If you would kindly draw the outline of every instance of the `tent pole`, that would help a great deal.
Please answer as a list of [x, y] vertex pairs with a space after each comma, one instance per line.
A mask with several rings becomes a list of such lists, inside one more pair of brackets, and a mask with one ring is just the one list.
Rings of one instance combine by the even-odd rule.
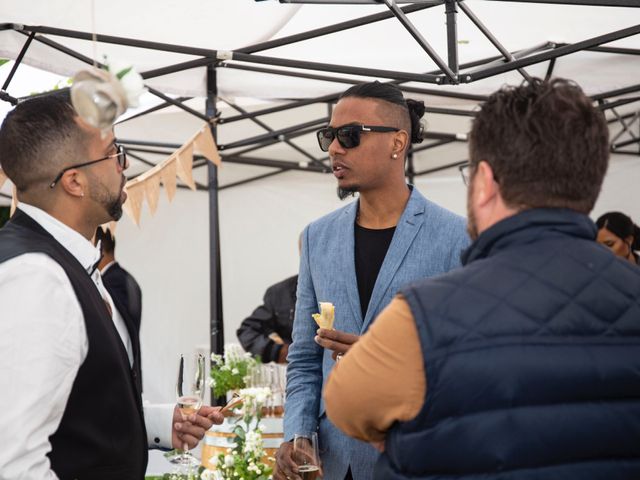
[[[218, 168], [213, 162], [208, 162], [209, 217], [209, 228], [210, 246], [209, 259], [210, 281], [210, 348], [212, 353], [223, 354], [224, 348], [224, 331], [222, 301], [221, 272], [220, 238], [219, 219], [219, 209]], [[216, 114], [217, 86], [216, 66], [210, 64], [207, 68], [207, 88], [206, 111], [208, 118], [214, 118]], [[216, 137], [216, 124], [210, 124], [211, 133]], [[218, 403], [212, 392], [212, 403]]]

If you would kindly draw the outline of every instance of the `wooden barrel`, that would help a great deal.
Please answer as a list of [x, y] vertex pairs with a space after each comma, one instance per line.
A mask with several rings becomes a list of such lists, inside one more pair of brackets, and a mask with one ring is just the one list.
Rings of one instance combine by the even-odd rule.
[[[234, 441], [235, 435], [233, 431], [236, 425], [237, 417], [225, 418], [224, 424], [218, 425], [214, 425], [210, 430], [206, 432], [202, 447], [201, 464], [207, 468], [214, 470], [214, 467], [210, 460], [213, 456], [217, 457], [220, 453], [227, 454], [229, 449], [233, 449], [235, 445]], [[284, 441], [283, 434], [283, 417], [268, 417], [261, 419], [263, 443], [265, 454], [262, 461], [273, 467], [275, 463], [275, 454], [280, 445]]]

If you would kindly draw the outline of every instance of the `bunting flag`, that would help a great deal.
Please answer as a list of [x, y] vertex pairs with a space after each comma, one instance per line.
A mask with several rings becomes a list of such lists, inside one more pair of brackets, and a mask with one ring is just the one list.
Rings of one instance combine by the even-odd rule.
[[196, 190], [196, 184], [193, 177], [193, 158], [195, 152], [199, 153], [217, 166], [221, 166], [221, 158], [218, 152], [217, 147], [209, 126], [206, 124], [168, 158], [128, 182], [125, 187], [128, 197], [123, 207], [123, 211], [133, 220], [136, 225], [140, 225], [141, 212], [145, 199], [152, 216], [156, 213], [159, 201], [160, 185], [164, 186], [169, 201], [173, 201], [177, 188], [177, 177], [192, 190]]

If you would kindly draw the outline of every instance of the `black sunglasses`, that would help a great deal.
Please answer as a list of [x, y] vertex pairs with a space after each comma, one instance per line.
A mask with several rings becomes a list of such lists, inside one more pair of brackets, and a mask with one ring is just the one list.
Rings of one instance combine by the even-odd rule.
[[121, 145], [116, 144], [116, 153], [98, 159], [83, 163], [72, 165], [63, 169], [60, 172], [49, 186], [50, 188], [54, 188], [57, 183], [61, 178], [66, 171], [76, 168], [79, 168], [91, 165], [96, 163], [114, 158], [117, 158], [117, 163], [123, 170], [126, 169], [127, 161], [126, 152], [125, 148]]
[[322, 151], [327, 152], [332, 142], [336, 138], [341, 146], [346, 149], [350, 149], [359, 146], [362, 132], [396, 132], [401, 130], [399, 128], [384, 126], [356, 125], [345, 125], [340, 127], [326, 127], [317, 131], [316, 133], [319, 145]]

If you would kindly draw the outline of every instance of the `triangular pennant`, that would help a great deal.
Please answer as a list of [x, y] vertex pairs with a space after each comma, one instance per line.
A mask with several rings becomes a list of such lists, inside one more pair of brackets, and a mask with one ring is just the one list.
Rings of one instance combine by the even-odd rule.
[[176, 157], [172, 156], [163, 162], [164, 165], [160, 171], [160, 178], [165, 189], [167, 194], [168, 200], [172, 201], [175, 195], [176, 191], [176, 170], [177, 172]]
[[160, 188], [160, 173], [156, 173], [155, 175], [149, 177], [144, 183], [144, 187], [145, 195], [147, 202], [149, 206], [150, 214], [153, 216], [156, 212], [159, 200]]
[[214, 138], [208, 125], [205, 125], [195, 139], [194, 142], [196, 149], [200, 154], [204, 156], [210, 161], [216, 165], [221, 167], [221, 159]]
[[144, 183], [136, 182], [132, 184], [128, 184], [125, 188], [127, 195], [127, 200], [123, 206], [123, 210], [130, 216], [136, 225], [140, 225], [140, 218], [144, 196]]
[[191, 190], [196, 190], [196, 186], [192, 176], [193, 158], [193, 143], [185, 146], [177, 152], [177, 175]]

